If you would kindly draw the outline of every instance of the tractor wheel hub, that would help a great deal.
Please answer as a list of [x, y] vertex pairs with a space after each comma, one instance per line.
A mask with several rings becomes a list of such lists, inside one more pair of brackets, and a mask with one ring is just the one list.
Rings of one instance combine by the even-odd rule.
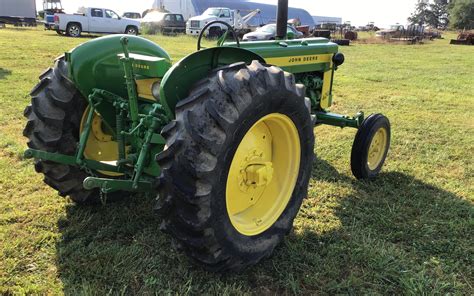
[[258, 187], [265, 186], [271, 182], [273, 174], [273, 168], [271, 162], [266, 162], [264, 163], [260, 163], [252, 164], [248, 165], [245, 171], [245, 184], [248, 186]]
[[236, 230], [245, 235], [256, 235], [265, 231], [275, 223], [288, 204], [296, 184], [299, 170], [301, 149], [298, 132], [292, 120], [284, 114], [274, 113], [263, 117], [249, 129], [237, 148], [230, 167], [226, 187], [226, 200], [227, 210], [231, 221]]

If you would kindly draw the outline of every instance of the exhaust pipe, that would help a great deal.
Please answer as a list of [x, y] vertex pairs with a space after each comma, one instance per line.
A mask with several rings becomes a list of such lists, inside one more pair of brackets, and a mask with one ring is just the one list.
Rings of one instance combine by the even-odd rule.
[[277, 15], [277, 22], [276, 39], [286, 39], [287, 32], [288, 12], [288, 0], [279, 0], [278, 2]]

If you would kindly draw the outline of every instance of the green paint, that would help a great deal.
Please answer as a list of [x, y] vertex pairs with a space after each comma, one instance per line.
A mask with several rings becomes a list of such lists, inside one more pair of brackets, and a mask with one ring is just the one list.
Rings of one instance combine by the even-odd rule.
[[[76, 156], [64, 155], [65, 154], [54, 153], [43, 151], [31, 149], [27, 149], [24, 153], [24, 157], [28, 159], [30, 158], [39, 159], [46, 161], [50, 161], [66, 165], [77, 166]], [[126, 173], [126, 169], [120, 169], [119, 167], [87, 159], [82, 160], [82, 165], [87, 168], [93, 170], [102, 171], [106, 171], [120, 173]]]
[[318, 125], [322, 124], [335, 126], [343, 128], [346, 127], [359, 128], [362, 123], [364, 119], [364, 112], [359, 112], [353, 117], [320, 111], [315, 113], [317, 119], [316, 124]]
[[129, 57], [128, 42], [128, 37], [125, 36], [120, 39], [124, 53], [120, 60], [122, 64], [124, 70], [126, 86], [127, 86], [127, 92], [129, 100], [129, 115], [132, 121], [132, 127], [135, 128], [138, 124], [138, 97], [134, 78], [134, 74], [132, 64], [134, 63], [134, 59]]
[[[115, 35], [99, 38], [83, 44], [66, 54], [71, 79], [84, 97], [88, 98], [90, 106], [75, 156], [69, 156], [30, 150], [25, 155], [70, 165], [77, 165], [88, 169], [115, 172], [123, 172], [128, 179], [112, 179], [89, 177], [83, 183], [85, 189], [99, 188], [105, 193], [119, 190], [136, 191], [152, 191], [152, 180], [162, 172], [154, 159], [156, 155], [162, 151], [166, 142], [159, 132], [174, 116], [177, 103], [187, 97], [192, 86], [214, 69], [239, 62], [250, 63], [255, 59], [263, 63], [273, 61], [283, 69], [295, 74], [297, 81], [305, 84], [315, 112], [318, 124], [358, 127], [363, 119], [363, 114], [359, 114], [354, 118], [320, 111], [319, 105], [323, 83], [323, 73], [331, 70], [331, 58], [338, 50], [338, 46], [323, 38], [316, 38], [297, 40], [249, 42], [241, 43], [241, 47], [237, 48], [235, 43], [225, 43], [221, 46], [196, 52], [184, 58], [172, 67], [168, 54], [157, 45], [145, 39], [139, 37]], [[89, 136], [94, 112], [98, 113], [118, 144], [118, 155], [117, 166], [102, 163], [84, 158], [83, 154]], [[159, 102], [138, 100], [136, 79], [161, 78]]]
[[[240, 47], [253, 52], [265, 59], [272, 58], [294, 57], [301, 56], [313, 55], [334, 54], [338, 52], [338, 45], [329, 41], [328, 39], [322, 38], [310, 38], [306, 39], [288, 40], [282, 41], [276, 40], [264, 41], [244, 42], [240, 43]], [[284, 70], [294, 74], [318, 71], [324, 71], [329, 69], [329, 64], [323, 64], [316, 63], [307, 65], [297, 64], [293, 66], [288, 66], [280, 67]], [[237, 46], [236, 43], [225, 43], [225, 46]]]
[[174, 65], [166, 74], [162, 81], [160, 91], [160, 101], [169, 118], [174, 118], [174, 110], [177, 103], [187, 97], [190, 89], [192, 85], [201, 79], [207, 77], [209, 72], [213, 69], [238, 62], [250, 63], [254, 60], [264, 61], [260, 56], [250, 51], [244, 49], [228, 47], [217, 47], [199, 51], [187, 56]]
[[[119, 59], [118, 55], [123, 53], [120, 40], [124, 35], [111, 35], [89, 41], [80, 45], [68, 53], [69, 70], [72, 80], [84, 97], [88, 96], [94, 88], [106, 90], [122, 97], [127, 97], [127, 88], [125, 84], [124, 71]], [[127, 35], [129, 51], [135, 54], [163, 58], [166, 62], [168, 66], [171, 66], [171, 59], [167, 53], [160, 47], [156, 44], [146, 39], [139, 37]], [[160, 71], [157, 74], [158, 78], [163, 73]]]
[[89, 107], [86, 121], [84, 126], [84, 130], [82, 132], [80, 136], [80, 140], [78, 146], [78, 151], [76, 155], [76, 163], [77, 165], [81, 165], [83, 164], [84, 156], [84, 152], [86, 147], [87, 141], [89, 137], [92, 125], [92, 120], [94, 115], [95, 109], [94, 97], [94, 93], [92, 93], [89, 97]]
[[99, 188], [103, 193], [109, 193], [117, 191], [143, 192], [149, 192], [153, 191], [153, 182], [147, 181], [140, 181], [135, 185], [132, 181], [128, 180], [113, 179], [92, 177], [88, 177], [84, 180], [83, 185], [85, 189], [90, 190], [95, 188]]

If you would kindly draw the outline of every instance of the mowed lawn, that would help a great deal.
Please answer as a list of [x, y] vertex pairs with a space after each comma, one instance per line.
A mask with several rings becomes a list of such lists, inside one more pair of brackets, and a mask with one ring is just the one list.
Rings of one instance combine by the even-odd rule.
[[[223, 295], [246, 294], [266, 295], [285, 294], [398, 294], [425, 295], [444, 294], [473, 295], [474, 288], [474, 47], [448, 45], [454, 35], [421, 45], [359, 44], [342, 48], [347, 62], [336, 72], [334, 89], [335, 101], [334, 111], [351, 114], [363, 109], [366, 113], [382, 112], [389, 117], [392, 125], [392, 146], [380, 178], [372, 182], [356, 181], [350, 171], [350, 153], [355, 130], [330, 127], [315, 128], [317, 160], [314, 165], [309, 191], [291, 233], [271, 258], [238, 274], [211, 274], [194, 265], [183, 255], [170, 247], [170, 238], [159, 231], [159, 222], [152, 212], [153, 197], [133, 196], [119, 203], [93, 207], [79, 207], [60, 197], [42, 181], [42, 176], [34, 172], [32, 162], [21, 157], [27, 143], [21, 132], [25, 124], [23, 110], [30, 100], [29, 93], [41, 72], [51, 65], [56, 56], [91, 38], [68, 38], [38, 29], [0, 29], [0, 294], [82, 294], [86, 295], [145, 294], [216, 294]], [[176, 61], [195, 50], [195, 38], [146, 36], [161, 45]]]

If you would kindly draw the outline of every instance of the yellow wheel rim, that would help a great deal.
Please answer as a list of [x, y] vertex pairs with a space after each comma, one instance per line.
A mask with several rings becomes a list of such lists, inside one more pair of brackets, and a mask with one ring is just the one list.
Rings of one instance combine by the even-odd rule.
[[386, 128], [379, 128], [374, 135], [371, 142], [368, 152], [368, 159], [367, 163], [370, 170], [375, 170], [380, 164], [383, 160], [385, 152], [388, 142], [388, 134]]
[[262, 118], [251, 127], [242, 140], [235, 153], [228, 174], [226, 186], [226, 204], [229, 217], [234, 228], [242, 234], [249, 236], [257, 235], [267, 230], [276, 222], [287, 206], [293, 193], [299, 172], [301, 152], [298, 130], [292, 120], [284, 114], [272, 113]]
[[[112, 135], [105, 130], [102, 119], [100, 115], [94, 112], [92, 123], [91, 132], [88, 138], [84, 153], [85, 158], [106, 163], [108, 164], [115, 165], [118, 158], [118, 143], [112, 140]], [[85, 111], [82, 118], [80, 128], [80, 135], [85, 127], [85, 124], [89, 110], [89, 106]], [[112, 176], [121, 176], [122, 174], [112, 172], [100, 171], [99, 172], [105, 175]]]

